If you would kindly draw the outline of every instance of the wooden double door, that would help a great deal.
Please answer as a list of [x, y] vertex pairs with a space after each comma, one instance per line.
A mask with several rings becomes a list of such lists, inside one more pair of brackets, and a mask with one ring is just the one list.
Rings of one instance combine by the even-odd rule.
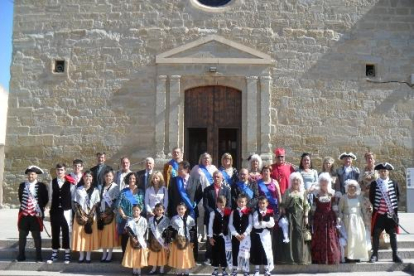
[[204, 86], [190, 89], [185, 92], [185, 158], [190, 162], [191, 166], [197, 165], [200, 154], [207, 152], [211, 154], [213, 159], [213, 164], [219, 167], [221, 164], [221, 155], [227, 152], [233, 156], [233, 166], [239, 167], [241, 163], [241, 122], [242, 110], [241, 91], [233, 88], [222, 86]]

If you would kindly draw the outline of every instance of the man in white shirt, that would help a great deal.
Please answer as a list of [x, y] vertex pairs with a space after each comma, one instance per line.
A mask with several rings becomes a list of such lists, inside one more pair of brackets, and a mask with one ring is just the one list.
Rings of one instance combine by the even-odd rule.
[[119, 191], [121, 191], [126, 187], [125, 184], [125, 176], [129, 173], [131, 172], [130, 167], [130, 162], [129, 158], [124, 156], [125, 157], [122, 157], [120, 161], [121, 163], [121, 170], [118, 170], [115, 175], [114, 181], [117, 185], [118, 183]]

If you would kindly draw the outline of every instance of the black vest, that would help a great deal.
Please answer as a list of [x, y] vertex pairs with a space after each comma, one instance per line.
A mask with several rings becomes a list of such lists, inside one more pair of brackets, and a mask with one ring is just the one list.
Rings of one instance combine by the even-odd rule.
[[71, 183], [67, 181], [66, 180], [60, 189], [57, 181], [57, 177], [52, 180], [52, 203], [51, 210], [55, 210], [59, 208], [61, 208], [64, 210], [69, 210], [73, 207], [72, 206]]
[[[262, 215], [259, 211], [260, 210], [256, 210], [256, 212], [258, 212], [258, 215], [259, 221], [269, 222], [272, 215], [273, 214], [266, 213], [263, 217]], [[264, 229], [262, 228], [258, 229], [260, 228], [254, 228], [254, 226], [252, 231], [256, 233], [260, 233], [263, 232]], [[272, 230], [272, 228], [268, 228], [266, 229]]]
[[237, 209], [233, 211], [233, 225], [236, 231], [240, 234], [244, 233], [247, 228], [249, 224], [249, 214], [242, 214], [241, 218], [239, 215], [239, 211]]
[[218, 235], [222, 233], [223, 235], [227, 235], [228, 233], [228, 228], [229, 216], [223, 216], [216, 210], [214, 210], [215, 214], [214, 220], [213, 223], [213, 233], [214, 235]]

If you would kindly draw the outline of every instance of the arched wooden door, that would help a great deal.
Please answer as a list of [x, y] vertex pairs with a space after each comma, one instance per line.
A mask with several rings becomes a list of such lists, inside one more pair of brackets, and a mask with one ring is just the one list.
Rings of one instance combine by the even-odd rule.
[[204, 152], [210, 153], [213, 158], [213, 164], [220, 166], [220, 160], [223, 153], [228, 152], [232, 154], [233, 158], [233, 166], [239, 167], [241, 163], [241, 111], [242, 113], [241, 91], [233, 88], [222, 86], [205, 86], [190, 89], [185, 92], [185, 157], [193, 166], [198, 163], [199, 155]]

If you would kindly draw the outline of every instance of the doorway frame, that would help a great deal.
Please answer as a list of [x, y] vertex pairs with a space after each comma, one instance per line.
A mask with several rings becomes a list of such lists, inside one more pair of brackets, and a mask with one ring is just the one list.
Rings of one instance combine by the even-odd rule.
[[[260, 154], [265, 163], [271, 163], [273, 155], [270, 136], [275, 127], [272, 123], [272, 117], [277, 113], [271, 107], [272, 78], [270, 76], [270, 68], [275, 65], [275, 61], [268, 55], [246, 46], [217, 35], [205, 36], [197, 40], [167, 51], [156, 56], [156, 72], [157, 76], [155, 96], [156, 100], [155, 113], [155, 157], [161, 162], [170, 158], [170, 152], [173, 147], [177, 146], [184, 149], [185, 128], [184, 130], [184, 107], [185, 91], [189, 89], [202, 86], [217, 85], [225, 86], [237, 89], [242, 92], [242, 104], [241, 149], [242, 167], [246, 166], [248, 156], [254, 153]], [[251, 58], [220, 57], [216, 58], [202, 57], [184, 57], [185, 52], [198, 46], [215, 41], [227, 46], [227, 52], [240, 51], [250, 54]], [[178, 53], [183, 57], [177, 57]]]

